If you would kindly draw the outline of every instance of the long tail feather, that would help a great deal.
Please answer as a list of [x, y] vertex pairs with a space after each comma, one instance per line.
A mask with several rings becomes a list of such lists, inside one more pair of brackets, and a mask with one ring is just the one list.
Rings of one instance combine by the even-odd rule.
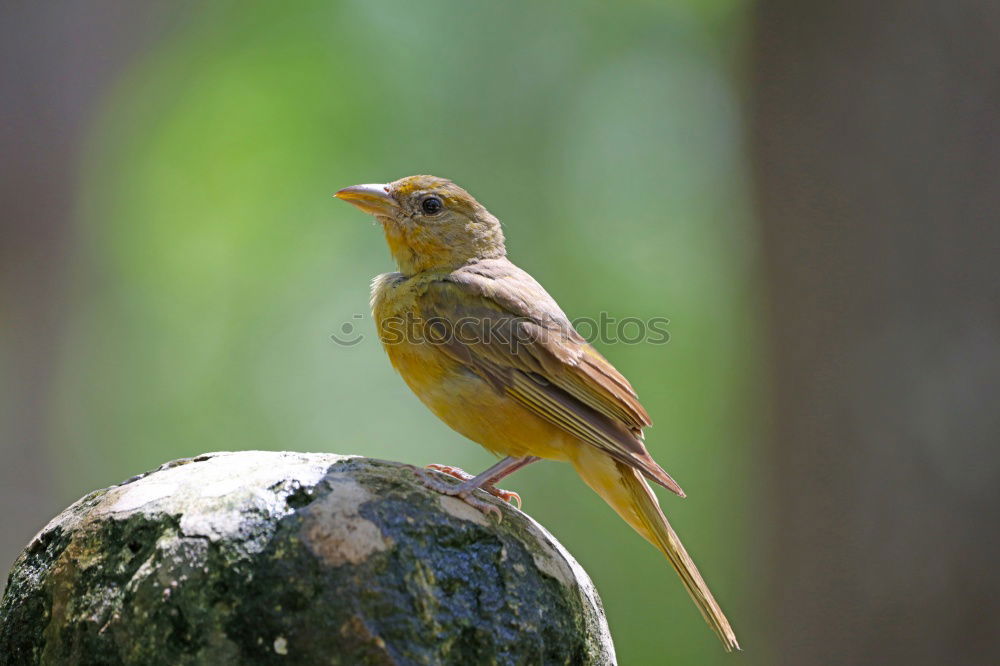
[[582, 478], [631, 526], [665, 555], [679, 575], [687, 591], [709, 625], [718, 636], [727, 651], [739, 650], [740, 646], [727, 619], [682, 543], [664, 515], [652, 490], [640, 473], [627, 465], [600, 454], [592, 455], [588, 453], [575, 461], [575, 467]]

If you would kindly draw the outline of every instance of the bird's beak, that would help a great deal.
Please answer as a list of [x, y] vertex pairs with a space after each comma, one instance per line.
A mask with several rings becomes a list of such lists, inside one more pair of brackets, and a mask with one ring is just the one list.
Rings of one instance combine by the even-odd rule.
[[389, 216], [398, 209], [398, 203], [388, 194], [388, 186], [384, 184], [362, 184], [344, 188], [336, 192], [334, 196], [348, 202], [365, 212], [374, 215]]

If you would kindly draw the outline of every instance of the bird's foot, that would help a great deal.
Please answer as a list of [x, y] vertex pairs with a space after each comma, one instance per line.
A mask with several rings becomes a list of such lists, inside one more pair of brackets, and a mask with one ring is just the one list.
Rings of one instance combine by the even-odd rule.
[[[475, 483], [475, 477], [457, 468], [443, 465], [429, 465], [425, 468], [410, 467], [420, 483], [433, 490], [445, 495], [456, 497], [485, 514], [496, 516], [498, 523], [503, 519], [500, 509], [496, 506], [475, 496], [473, 491], [480, 488], [506, 501], [506, 498], [498, 493], [516, 496], [516, 493], [509, 493], [487, 485], [481, 486]], [[438, 472], [459, 479], [462, 483], [455, 485], [432, 477], [432, 472]]]
[[[492, 484], [483, 484], [481, 489], [494, 496], [508, 503], [515, 503], [518, 509], [521, 509], [522, 503], [521, 499], [518, 493], [500, 488], [498, 488]], [[439, 464], [429, 464], [426, 468], [432, 470], [451, 476], [464, 482], [468, 482], [475, 478], [474, 476], [457, 467]]]

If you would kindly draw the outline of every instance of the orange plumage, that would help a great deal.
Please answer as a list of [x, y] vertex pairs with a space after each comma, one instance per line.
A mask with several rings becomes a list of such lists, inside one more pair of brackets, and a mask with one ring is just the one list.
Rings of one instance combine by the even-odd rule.
[[413, 176], [387, 184], [353, 186], [339, 191], [337, 196], [374, 215], [382, 225], [399, 272], [379, 276], [372, 284], [372, 309], [381, 340], [391, 362], [415, 394], [447, 425], [505, 459], [480, 475], [456, 486], [424, 481], [443, 492], [459, 496], [483, 510], [497, 510], [471, 494], [478, 487], [495, 492], [492, 483], [539, 458], [570, 462], [581, 476], [630, 525], [668, 557], [694, 601], [727, 650], [739, 648], [733, 630], [667, 519], [647, 482], [655, 482], [682, 496], [684, 492], [647, 452], [641, 431], [652, 423], [628, 381], [575, 331], [564, 313], [533, 277], [507, 260], [501, 224], [466, 191], [447, 180], [430, 176]]

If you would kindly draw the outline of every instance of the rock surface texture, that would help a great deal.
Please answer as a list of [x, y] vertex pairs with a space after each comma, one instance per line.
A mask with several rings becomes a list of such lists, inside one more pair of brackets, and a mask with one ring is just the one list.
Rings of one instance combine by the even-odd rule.
[[416, 483], [412, 471], [397, 463], [337, 455], [253, 451], [209, 454], [172, 462], [122, 484], [86, 495], [48, 524], [14, 563], [0, 610], [0, 664], [611, 664], [616, 659], [599, 598], [586, 574], [554, 538], [526, 515], [505, 504], [500, 525], [457, 499], [441, 496]]

